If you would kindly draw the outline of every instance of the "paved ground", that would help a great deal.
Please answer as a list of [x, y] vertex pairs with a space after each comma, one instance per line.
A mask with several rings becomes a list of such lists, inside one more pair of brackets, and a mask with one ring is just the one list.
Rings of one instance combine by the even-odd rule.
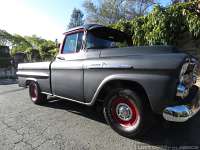
[[56, 99], [52, 99], [44, 106], [35, 106], [29, 99], [27, 89], [20, 88], [15, 84], [0, 82], [0, 150], [12, 150], [10, 149], [23, 150], [35, 149], [42, 150], [61, 150], [65, 149], [69, 150], [73, 149], [74, 150], [100, 149], [119, 150], [125, 149], [129, 150], [140, 149], [163, 149], [172, 148], [176, 149], [180, 146], [194, 146], [192, 147], [183, 147], [181, 148], [197, 149], [200, 144], [200, 114], [199, 114], [187, 123], [170, 126], [160, 122], [148, 132], [144, 137], [137, 139], [128, 139], [117, 134], [107, 125], [105, 123], [104, 119], [93, 110], [95, 109], [62, 100]]

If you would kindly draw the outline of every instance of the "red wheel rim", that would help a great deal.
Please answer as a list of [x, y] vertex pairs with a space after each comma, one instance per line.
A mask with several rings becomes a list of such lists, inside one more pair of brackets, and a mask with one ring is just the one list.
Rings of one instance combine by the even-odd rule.
[[36, 100], [38, 95], [37, 88], [36, 84], [31, 84], [30, 87], [30, 95], [33, 101], [35, 101]]
[[111, 113], [114, 120], [119, 124], [124, 127], [128, 128], [137, 126], [138, 123], [140, 118], [138, 110], [136, 106], [130, 99], [124, 98], [119, 97], [119, 98], [114, 99], [112, 102]]

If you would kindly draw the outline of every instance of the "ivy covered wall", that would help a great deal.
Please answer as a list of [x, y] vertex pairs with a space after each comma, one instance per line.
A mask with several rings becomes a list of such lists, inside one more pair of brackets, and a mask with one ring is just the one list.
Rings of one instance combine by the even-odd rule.
[[179, 48], [184, 50], [189, 51], [195, 55], [200, 54], [200, 13], [199, 9], [200, 3], [198, 2], [190, 2], [186, 3], [180, 3], [167, 7], [155, 6], [152, 12], [145, 16], [135, 18], [131, 21], [121, 20], [117, 23], [112, 25], [110, 27], [123, 31], [132, 36], [133, 45], [139, 46], [142, 45], [174, 45]]

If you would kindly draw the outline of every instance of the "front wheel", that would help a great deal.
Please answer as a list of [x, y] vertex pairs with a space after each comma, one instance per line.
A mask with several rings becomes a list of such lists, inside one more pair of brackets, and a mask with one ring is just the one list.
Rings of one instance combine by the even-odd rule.
[[112, 92], [111, 93], [107, 98], [104, 105], [104, 115], [107, 122], [115, 131], [124, 136], [129, 137], [133, 137], [139, 135], [145, 131], [146, 129], [146, 119], [147, 115], [145, 112], [148, 110], [145, 110], [146, 105], [144, 104], [144, 100], [141, 99], [136, 93], [131, 90], [127, 89], [117, 89]]
[[31, 82], [29, 85], [29, 95], [32, 102], [36, 104], [42, 104], [47, 101], [47, 95], [41, 93], [40, 87], [39, 87], [38, 83], [34, 82]]

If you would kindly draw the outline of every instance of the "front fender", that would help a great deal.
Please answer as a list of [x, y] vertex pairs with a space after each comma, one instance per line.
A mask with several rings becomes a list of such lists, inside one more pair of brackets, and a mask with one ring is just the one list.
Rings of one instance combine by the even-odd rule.
[[116, 75], [112, 75], [108, 76], [102, 80], [95, 92], [93, 98], [92, 96], [91, 104], [94, 104], [100, 92], [105, 85], [114, 80], [122, 80], [126, 81], [135, 82], [142, 86], [144, 89], [148, 97], [152, 110], [157, 113], [161, 113], [165, 106], [173, 103], [174, 95], [175, 97], [176, 87], [176, 79], [171, 77], [167, 75], [159, 74], [114, 74]]

